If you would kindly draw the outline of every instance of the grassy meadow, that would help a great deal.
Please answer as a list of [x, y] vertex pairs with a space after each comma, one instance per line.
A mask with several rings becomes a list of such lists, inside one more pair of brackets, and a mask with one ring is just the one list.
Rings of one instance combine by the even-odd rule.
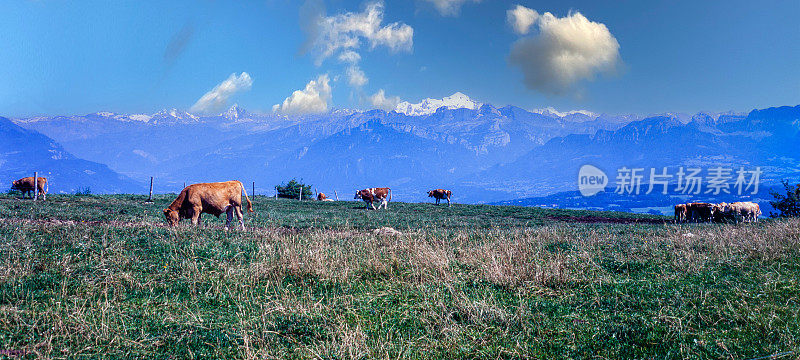
[[[194, 229], [185, 219], [180, 227], [168, 228], [161, 212], [175, 196], [158, 196], [153, 204], [144, 203], [146, 197], [129, 195], [103, 196], [52, 195], [43, 203], [2, 195], [0, 199], [0, 358], [190, 358], [267, 359], [468, 358], [746, 359], [794, 351], [788, 358], [798, 358], [800, 338], [800, 219], [770, 220], [752, 224], [670, 224], [667, 217], [634, 214], [475, 205], [447, 205], [390, 203], [388, 211], [365, 210], [363, 202], [303, 202], [255, 197], [254, 212], [245, 215], [246, 230], [223, 231], [224, 218], [204, 215], [204, 226]], [[377, 230], [388, 226], [401, 233]]]

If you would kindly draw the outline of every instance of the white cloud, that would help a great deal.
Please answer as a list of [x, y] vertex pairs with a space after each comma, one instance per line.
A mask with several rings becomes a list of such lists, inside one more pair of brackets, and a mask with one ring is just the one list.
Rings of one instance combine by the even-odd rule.
[[347, 68], [348, 83], [352, 86], [359, 88], [367, 84], [368, 79], [365, 73], [357, 66], [354, 65]]
[[291, 96], [287, 97], [282, 104], [277, 104], [273, 106], [273, 111], [286, 114], [305, 114], [326, 112], [328, 108], [328, 103], [331, 98], [331, 89], [328, 75], [324, 74], [319, 76], [316, 80], [310, 80], [303, 90], [294, 91]]
[[433, 4], [436, 9], [443, 16], [457, 16], [460, 12], [462, 5], [467, 2], [473, 2], [477, 3], [482, 0], [424, 0]]
[[516, 5], [514, 8], [507, 11], [507, 20], [517, 34], [527, 34], [530, 28], [540, 16], [538, 12], [532, 9], [530, 9], [521, 5]]
[[351, 50], [348, 50], [343, 52], [337, 57], [340, 61], [345, 63], [356, 64], [361, 60], [361, 56], [356, 52]]
[[379, 91], [369, 97], [370, 104], [376, 108], [381, 109], [386, 111], [390, 111], [394, 110], [400, 102], [400, 98], [396, 96], [386, 98], [384, 89], [380, 89]]
[[242, 91], [246, 91], [250, 89], [252, 85], [252, 79], [248, 73], [243, 72], [238, 76], [234, 73], [227, 78], [201, 97], [190, 109], [191, 112], [208, 113], [213, 113], [218, 112], [224, 108], [231, 97], [238, 92]]
[[[509, 57], [509, 63], [520, 68], [524, 76], [524, 83], [529, 88], [556, 95], [563, 95], [571, 92], [579, 81], [592, 79], [599, 73], [613, 73], [617, 66], [621, 62], [619, 52], [620, 45], [604, 24], [591, 21], [578, 12], [570, 13], [567, 17], [559, 18], [550, 13], [546, 13], [533, 17], [533, 22], [525, 27], [525, 21], [519, 22], [517, 16], [509, 16], [509, 22], [516, 31], [523, 30], [528, 31], [531, 26], [538, 25], [538, 33], [522, 38], [513, 44]], [[530, 13], [520, 9], [522, 13]]]
[[308, 46], [317, 54], [316, 65], [321, 65], [324, 60], [340, 50], [345, 52], [349, 50], [358, 49], [362, 44], [362, 40], [368, 43], [371, 49], [381, 46], [386, 46], [391, 52], [410, 51], [413, 45], [413, 27], [399, 22], [383, 25], [384, 5], [382, 1], [368, 3], [363, 11], [357, 13], [349, 12], [332, 16], [324, 16], [318, 13], [301, 14], [301, 16], [314, 19], [301, 19], [302, 24], [312, 22], [312, 25], [304, 27], [309, 37]]

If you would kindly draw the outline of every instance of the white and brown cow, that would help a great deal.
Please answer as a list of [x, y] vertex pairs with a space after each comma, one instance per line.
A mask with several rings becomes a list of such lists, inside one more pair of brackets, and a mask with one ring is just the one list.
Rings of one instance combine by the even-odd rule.
[[751, 222], [756, 222], [761, 214], [760, 206], [756, 203], [752, 202], [735, 202], [727, 205], [725, 211], [739, 217], [742, 221]]
[[221, 182], [192, 184], [183, 189], [177, 198], [163, 212], [170, 226], [176, 226], [180, 220], [185, 218], [190, 219], [193, 225], [199, 225], [201, 213], [207, 213], [218, 217], [223, 213], [227, 214], [225, 229], [228, 229], [235, 213], [244, 231], [245, 229], [241, 207], [242, 203], [241, 193], [244, 192], [248, 205], [248, 211], [253, 212], [252, 205], [244, 187], [240, 181]]
[[[34, 188], [34, 177], [25, 177], [18, 180], [12, 182], [12, 188], [16, 189], [22, 192], [23, 200], [25, 197], [25, 195], [29, 193], [30, 197], [33, 198]], [[44, 200], [46, 200], [47, 188], [48, 190], [49, 186], [45, 177], [37, 177], [37, 184], [38, 192], [42, 195]]]
[[[383, 205], [384, 209], [388, 209], [388, 202], [392, 200], [391, 192], [391, 188], [368, 188], [356, 192], [354, 199], [360, 199], [376, 210], [380, 209]], [[374, 201], [381, 201], [377, 209], [374, 205]]]
[[317, 201], [326, 201], [330, 202], [335, 200], [329, 198], [325, 193], [318, 193], [317, 197]]
[[439, 205], [442, 199], [446, 199], [448, 203], [448, 207], [452, 206], [451, 205], [451, 200], [450, 200], [452, 192], [450, 190], [440, 189], [436, 189], [434, 190], [428, 191], [428, 196], [430, 197], [434, 197], [436, 201], [436, 204]]

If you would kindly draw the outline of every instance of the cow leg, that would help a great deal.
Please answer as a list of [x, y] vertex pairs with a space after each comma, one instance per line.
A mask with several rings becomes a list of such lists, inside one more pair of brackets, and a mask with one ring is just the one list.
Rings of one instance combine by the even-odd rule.
[[230, 224], [233, 219], [234, 210], [233, 206], [229, 206], [225, 208], [226, 215], [226, 219], [225, 230], [228, 230]]
[[243, 214], [242, 210], [240, 206], [236, 206], [238, 207], [235, 207], [236, 214], [238, 218], [242, 230], [245, 231], [246, 229], [243, 220]]
[[385, 210], [388, 210], [388, 201], [385, 197], [382, 201], [382, 204]]
[[448, 207], [451, 207], [451, 202], [450, 197], [447, 197]]
[[371, 201], [369, 203], [373, 210], [377, 210], [375, 207], [374, 203], [375, 202]]
[[192, 225], [199, 225], [199, 222], [202, 209], [200, 208], [193, 208], [192, 211], [191, 217], [191, 221]]

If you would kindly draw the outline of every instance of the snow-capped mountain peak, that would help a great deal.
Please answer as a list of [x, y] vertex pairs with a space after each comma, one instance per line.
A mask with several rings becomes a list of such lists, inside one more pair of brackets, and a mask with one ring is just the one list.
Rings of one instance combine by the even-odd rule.
[[466, 95], [460, 92], [457, 92], [452, 95], [445, 97], [442, 99], [435, 99], [427, 98], [418, 103], [414, 104], [407, 102], [402, 102], [398, 104], [395, 110], [396, 112], [405, 114], [410, 116], [429, 115], [435, 113], [437, 109], [444, 107], [451, 109], [465, 108], [473, 110], [479, 108], [482, 104], [473, 100]]
[[591, 118], [595, 118], [599, 115], [587, 110], [583, 110], [559, 111], [552, 107], [548, 107], [546, 108], [529, 110], [531, 111], [529, 112], [541, 114], [547, 116], [553, 116], [561, 118], [571, 115], [577, 114], [581, 114]]
[[199, 121], [198, 117], [187, 112], [178, 110], [174, 108], [170, 109], [164, 109], [152, 115], [151, 119], [151, 123], [155, 124], [164, 123], [191, 123]]
[[233, 121], [246, 118], [248, 115], [247, 111], [241, 108], [238, 104], [235, 104], [229, 108], [226, 112], [220, 115], [229, 120]]

